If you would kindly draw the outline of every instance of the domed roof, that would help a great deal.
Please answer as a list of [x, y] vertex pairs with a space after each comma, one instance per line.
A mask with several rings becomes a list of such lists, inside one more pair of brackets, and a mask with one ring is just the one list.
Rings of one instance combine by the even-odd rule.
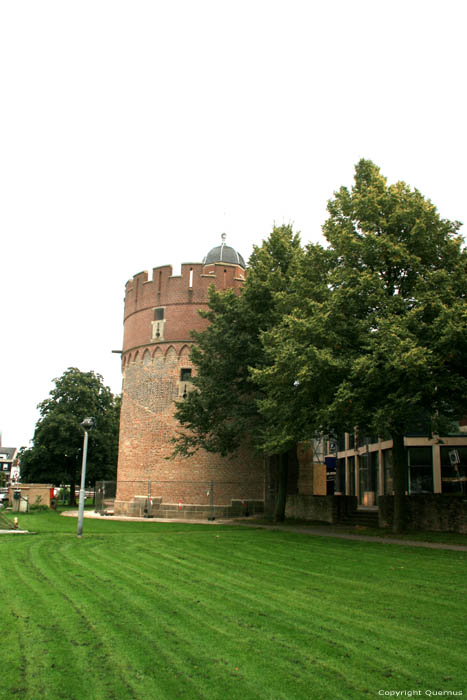
[[231, 247], [225, 244], [226, 235], [224, 232], [221, 237], [222, 239], [222, 244], [211, 249], [203, 260], [204, 265], [222, 262], [223, 263], [233, 264], [241, 266], [244, 270], [246, 268], [245, 261], [241, 255]]

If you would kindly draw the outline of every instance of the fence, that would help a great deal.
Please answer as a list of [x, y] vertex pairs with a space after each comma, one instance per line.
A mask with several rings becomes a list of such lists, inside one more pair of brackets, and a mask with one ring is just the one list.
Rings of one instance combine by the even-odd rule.
[[141, 481], [96, 482], [96, 511], [102, 513], [113, 513], [137, 517], [182, 518], [204, 519], [213, 520], [217, 518], [246, 516], [264, 512], [264, 481], [212, 481], [140, 480]]
[[100, 481], [95, 483], [95, 511], [101, 513], [113, 510], [116, 492], [116, 481]]

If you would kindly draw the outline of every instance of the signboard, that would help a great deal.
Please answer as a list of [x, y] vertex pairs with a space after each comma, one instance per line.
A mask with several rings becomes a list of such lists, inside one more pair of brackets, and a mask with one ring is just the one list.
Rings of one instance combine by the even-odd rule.
[[13, 466], [11, 469], [10, 477], [11, 481], [18, 481], [20, 477], [20, 470], [19, 466]]

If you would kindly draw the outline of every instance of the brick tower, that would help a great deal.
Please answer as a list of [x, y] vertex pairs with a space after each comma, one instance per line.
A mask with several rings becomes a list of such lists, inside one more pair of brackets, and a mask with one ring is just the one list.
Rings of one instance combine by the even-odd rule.
[[222, 244], [212, 249], [201, 263], [182, 264], [180, 277], [172, 275], [172, 266], [155, 267], [150, 280], [146, 271], [138, 274], [125, 285], [124, 336], [122, 355], [123, 385], [115, 512], [135, 515], [212, 517], [261, 509], [264, 498], [264, 469], [262, 461], [246, 447], [231, 459], [200, 450], [190, 458], [169, 459], [174, 447], [171, 441], [178, 427], [174, 415], [174, 401], [182, 399], [191, 388], [192, 365], [190, 361], [191, 330], [203, 330], [208, 322], [199, 316], [198, 310], [207, 308], [208, 287], [214, 284], [217, 290], [230, 288], [240, 290], [245, 278], [245, 264], [243, 259], [232, 247], [226, 245], [224, 233]]

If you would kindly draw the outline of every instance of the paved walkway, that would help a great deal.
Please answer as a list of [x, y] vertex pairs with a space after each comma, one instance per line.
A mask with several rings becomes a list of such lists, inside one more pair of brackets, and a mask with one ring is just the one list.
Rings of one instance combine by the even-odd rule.
[[[376, 543], [401, 545], [406, 546], [467, 552], [467, 545], [460, 545], [400, 539], [391, 537], [382, 537], [342, 532], [330, 525], [321, 527], [299, 527], [280, 525], [266, 525], [255, 523], [253, 519], [251, 522], [241, 522], [230, 519], [211, 521], [191, 520], [184, 518], [175, 519], [159, 518], [149, 518], [121, 516], [103, 516], [93, 511], [84, 511], [84, 517], [102, 519], [125, 521], [154, 522], [166, 522], [193, 523], [211, 525], [235, 525], [242, 527], [288, 532], [341, 539]], [[69, 517], [78, 517], [78, 511], [65, 511], [61, 515]]]

